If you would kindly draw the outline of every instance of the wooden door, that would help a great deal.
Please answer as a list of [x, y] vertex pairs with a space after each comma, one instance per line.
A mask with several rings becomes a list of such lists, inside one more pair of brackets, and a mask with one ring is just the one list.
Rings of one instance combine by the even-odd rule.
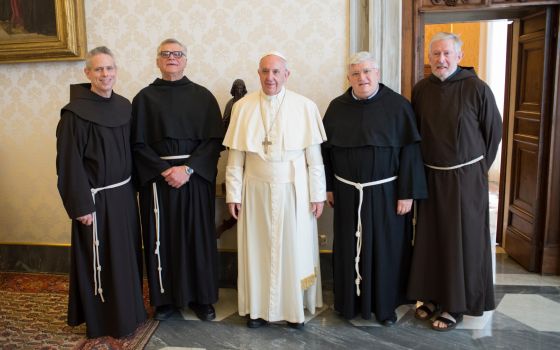
[[513, 23], [510, 98], [509, 115], [507, 127], [508, 139], [508, 163], [500, 181], [506, 181], [505, 191], [504, 226], [505, 232], [504, 247], [507, 253], [529, 271], [541, 272], [543, 256], [543, 236], [546, 208], [550, 135], [550, 124], [552, 112], [552, 92], [554, 72], [554, 59], [553, 30], [556, 25], [556, 12], [553, 7], [518, 20]]

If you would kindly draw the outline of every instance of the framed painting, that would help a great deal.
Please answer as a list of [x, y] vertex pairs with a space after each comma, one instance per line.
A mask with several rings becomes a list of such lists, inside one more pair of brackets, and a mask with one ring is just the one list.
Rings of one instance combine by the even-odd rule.
[[0, 0], [0, 63], [34, 62], [41, 61], [74, 60], [83, 60], [87, 52], [85, 27], [84, 6], [83, 0]]

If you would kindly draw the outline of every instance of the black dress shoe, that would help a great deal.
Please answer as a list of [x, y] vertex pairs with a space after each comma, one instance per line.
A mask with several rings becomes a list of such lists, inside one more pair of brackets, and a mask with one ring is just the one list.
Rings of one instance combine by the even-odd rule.
[[252, 319], [250, 318], [247, 322], [247, 327], [250, 328], [258, 328], [268, 324], [269, 323], [265, 320], [261, 318], [256, 319]]
[[170, 316], [174, 313], [176, 308], [172, 305], [160, 305], [162, 306], [157, 306], [155, 311], [154, 318], [154, 319], [162, 321], [169, 319]]
[[192, 302], [188, 304], [190, 305], [189, 306], [194, 312], [199, 319], [203, 321], [209, 321], [214, 320], [216, 316], [214, 307], [210, 304], [200, 304]]
[[288, 327], [296, 329], [302, 329], [304, 327], [304, 323], [303, 322], [299, 323], [287, 322]]
[[385, 327], [390, 327], [394, 326], [397, 320], [397, 318], [396, 314], [393, 314], [391, 317], [382, 321], [381, 320], [382, 325], [387, 326]]

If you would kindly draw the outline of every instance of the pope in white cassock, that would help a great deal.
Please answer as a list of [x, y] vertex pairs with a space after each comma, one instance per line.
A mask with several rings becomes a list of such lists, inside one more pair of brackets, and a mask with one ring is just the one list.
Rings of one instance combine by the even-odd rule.
[[313, 315], [316, 307], [322, 306], [318, 240], [316, 219], [321, 215], [326, 197], [324, 168], [321, 154], [320, 145], [326, 138], [318, 108], [312, 101], [303, 96], [287, 90], [284, 86], [290, 74], [285, 56], [277, 52], [270, 52], [261, 58], [258, 71], [262, 89], [247, 95], [234, 104], [230, 124], [222, 144], [230, 148], [226, 172], [226, 200], [230, 212], [238, 221], [238, 306], [240, 316], [249, 315], [247, 327], [256, 328], [275, 321], [287, 321], [289, 327], [302, 328], [304, 324], [304, 307]]

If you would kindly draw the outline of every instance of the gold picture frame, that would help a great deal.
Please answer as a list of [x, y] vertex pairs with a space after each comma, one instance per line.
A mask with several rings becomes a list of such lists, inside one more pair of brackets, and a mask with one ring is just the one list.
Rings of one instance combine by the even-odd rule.
[[[0, 1], [0, 63], [11, 63], [49, 61], [84, 60], [87, 52], [86, 41], [84, 5], [83, 0], [19, 0], [18, 5], [14, 5], [9, 1]], [[32, 26], [33, 21], [40, 21], [41, 26], [37, 25]], [[26, 28], [25, 19], [30, 23]], [[41, 7], [48, 6], [46, 11]], [[13, 6], [20, 6], [14, 10]], [[38, 7], [33, 9], [33, 5]]]

